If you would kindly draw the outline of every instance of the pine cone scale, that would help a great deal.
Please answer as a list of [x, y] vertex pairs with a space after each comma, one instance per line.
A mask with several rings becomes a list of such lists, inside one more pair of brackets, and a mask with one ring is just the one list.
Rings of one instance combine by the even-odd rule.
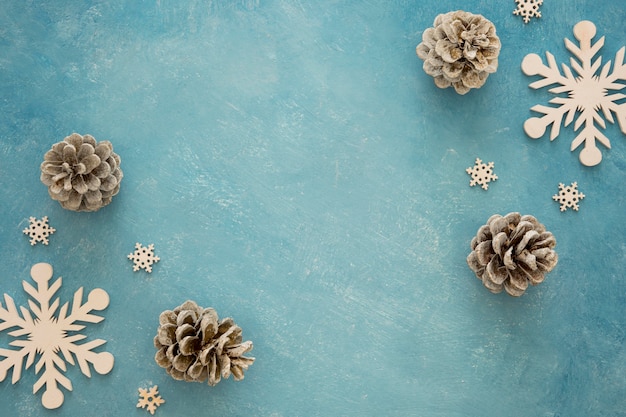
[[497, 285], [501, 285], [505, 281], [508, 276], [507, 268], [501, 267], [500, 262], [496, 262], [493, 258], [488, 264], [486, 268], [487, 273], [490, 281]]
[[508, 236], [503, 232], [499, 232], [492, 241], [491, 245], [495, 254], [497, 254], [502, 259], [506, 250], [508, 246]]
[[88, 190], [87, 184], [85, 182], [83, 177], [82, 176], [78, 176], [74, 181], [72, 185], [73, 185], [74, 190], [80, 194], [85, 194]]
[[109, 158], [112, 154], [112, 148], [113, 150], [112, 144], [108, 141], [103, 141], [96, 145], [94, 149], [94, 153], [103, 161], [108, 160]]
[[492, 248], [492, 241], [488, 240], [480, 243], [475, 249], [475, 252], [477, 255], [478, 262], [482, 265], [486, 265], [491, 259], [493, 255]]
[[75, 165], [78, 161], [75, 147], [71, 145], [66, 145], [63, 149], [62, 158], [63, 156], [63, 161], [70, 166], [71, 166]]
[[463, 54], [459, 48], [454, 44], [449, 41], [445, 40], [438, 40], [436, 46], [435, 51], [441, 58], [444, 62], [450, 63], [454, 63], [462, 58]]
[[170, 324], [172, 323], [168, 323], [159, 327], [157, 335], [159, 342], [163, 345], [169, 346], [176, 342], [176, 325]]
[[210, 363], [211, 359], [215, 356], [215, 347], [212, 343], [210, 346], [204, 347], [200, 353], [199, 358], [202, 364], [206, 366]]
[[204, 310], [203, 315], [201, 322], [202, 343], [206, 344], [217, 334], [218, 330], [218, 317], [215, 311], [211, 309], [210, 311]]
[[103, 162], [100, 164], [91, 171], [91, 173], [95, 176], [100, 179], [104, 179], [109, 176], [111, 172], [111, 168], [108, 162]]
[[200, 345], [198, 337], [194, 336], [188, 336], [180, 340], [179, 343], [180, 352], [184, 355], [191, 355], [198, 350]]
[[502, 257], [502, 261], [504, 265], [508, 270], [512, 270], [516, 269], [516, 264], [515, 260], [513, 256], [513, 247], [509, 247], [506, 251], [503, 258]]
[[86, 143], [82, 143], [78, 149], [78, 153], [77, 158], [80, 160], [92, 155], [95, 153], [95, 149], [91, 144], [84, 142]]
[[218, 356], [218, 360], [220, 369], [220, 373], [221, 377], [226, 378], [230, 377], [231, 371], [231, 361], [228, 355], [223, 354]]
[[178, 355], [173, 358], [172, 364], [173, 368], [181, 372], [186, 372], [192, 363], [193, 362], [193, 358], [189, 356], [182, 355]]
[[248, 341], [228, 348], [228, 350], [229, 356], [234, 357], [239, 357], [241, 356], [252, 349], [253, 345], [251, 341]]
[[78, 192], [73, 189], [72, 188], [69, 192], [67, 200], [65, 202], [65, 207], [70, 209], [73, 210], [78, 210], [82, 202], [82, 196]]
[[159, 317], [159, 322], [161, 325], [170, 324], [175, 324], [176, 322], [176, 313], [170, 310], [165, 310], [167, 311], [162, 312]]
[[89, 155], [82, 158], [80, 164], [78, 164], [77, 174], [83, 175], [91, 173], [92, 171], [102, 163], [100, 157], [92, 153]]

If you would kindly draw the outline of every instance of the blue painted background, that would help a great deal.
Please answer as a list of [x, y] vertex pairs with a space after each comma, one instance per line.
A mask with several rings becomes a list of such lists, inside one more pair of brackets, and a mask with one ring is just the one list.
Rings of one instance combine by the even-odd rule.
[[[237, 0], [33, 1], [1, 0], [0, 11], [0, 291], [27, 305], [21, 285], [36, 262], [50, 262], [65, 282], [59, 294], [67, 302], [78, 287], [106, 289], [112, 298], [103, 322], [83, 331], [91, 338], [104, 338], [117, 361], [111, 374], [86, 378], [73, 366], [66, 373], [75, 385], [60, 409], [46, 412], [32, 391], [35, 373], [27, 369], [18, 383], [0, 382], [0, 416], [146, 416], [147, 411], [135, 408], [138, 388], [157, 384], [165, 401], [155, 416], [318, 416], [531, 417], [626, 416], [626, 238], [625, 205], [626, 139], [613, 124], [605, 130], [613, 146], [598, 167], [583, 167], [569, 147], [576, 133], [565, 127], [556, 141], [528, 139], [521, 128], [534, 104], [547, 104], [549, 93], [531, 90], [519, 67], [526, 53], [552, 51], [560, 63], [570, 60], [562, 42], [579, 20], [592, 20], [607, 40], [601, 54], [607, 62], [626, 41], [626, 6], [618, 0], [545, 0], [542, 18], [524, 25], [512, 0], [362, 1]], [[233, 318], [243, 329], [244, 340], [253, 340], [255, 362], [242, 381], [224, 380], [217, 387], [175, 381], [153, 362], [153, 341], [160, 313], [189, 299]], [[543, 283], [518, 299], [489, 293], [465, 264], [471, 238], [490, 215], [512, 211], [535, 215], [558, 239], [559, 264]], [[435, 87], [414, 50], [437, 14], [458, 9], [483, 14], [495, 23], [503, 45], [498, 71], [483, 88], [463, 96]], [[112, 142], [126, 174], [114, 203], [95, 213], [68, 212], [49, 198], [38, 168], [49, 146], [73, 132], [88, 133]], [[160, 260], [151, 274], [134, 272], [127, 257], [136, 242], [153, 243]], [[48, 245], [31, 247], [22, 232], [31, 216], [46, 216], [57, 230]], [[562, 212], [551, 198], [560, 183], [575, 182], [586, 195], [578, 212]], [[497, 179], [487, 191], [472, 187], [465, 171], [477, 157], [494, 162]], [[3, 331], [0, 342], [4, 348], [11, 339]]]

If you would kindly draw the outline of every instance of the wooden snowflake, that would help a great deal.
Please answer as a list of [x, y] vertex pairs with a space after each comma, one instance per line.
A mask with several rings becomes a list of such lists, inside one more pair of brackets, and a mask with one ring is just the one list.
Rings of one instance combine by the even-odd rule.
[[577, 190], [577, 182], [573, 182], [570, 186], [566, 186], [562, 183], [559, 184], [559, 193], [554, 195], [552, 198], [560, 203], [560, 211], [564, 211], [568, 208], [572, 208], [573, 210], [578, 211], [579, 209], [578, 203], [586, 196], [582, 193]]
[[529, 22], [532, 17], [541, 18], [541, 13], [538, 8], [543, 4], [543, 0], [514, 0], [517, 4], [517, 9], [513, 11], [513, 14], [516, 15], [522, 16], [525, 24]]
[[28, 302], [29, 308], [16, 306], [14, 301], [9, 295], [4, 294], [5, 308], [0, 302], [0, 331], [15, 328], [7, 334], [15, 339], [8, 344], [19, 349], [8, 349], [0, 348], [0, 365], [0, 382], [6, 378], [11, 368], [13, 385], [20, 380], [22, 368], [28, 369], [35, 363], [35, 372], [39, 376], [33, 387], [33, 394], [44, 388], [44, 392], [41, 399], [42, 405], [50, 410], [60, 407], [64, 401], [64, 395], [59, 385], [70, 391], [73, 387], [69, 378], [64, 375], [68, 364], [74, 365], [76, 360], [82, 373], [87, 377], [91, 377], [90, 364], [98, 374], [107, 374], [114, 366], [114, 356], [107, 352], [93, 352], [94, 349], [104, 344], [105, 340], [97, 339], [81, 344], [75, 343], [86, 338], [80, 331], [86, 326], [78, 323], [97, 323], [105, 319], [91, 312], [106, 309], [109, 303], [109, 297], [105, 290], [97, 288], [88, 293], [87, 301], [83, 303], [83, 287], [79, 288], [74, 294], [72, 308], [67, 302], [61, 306], [59, 299], [52, 300], [55, 293], [60, 289], [62, 282], [61, 277], [50, 284], [53, 274], [53, 267], [46, 263], [39, 263], [32, 266], [30, 274], [38, 286], [34, 287], [23, 280], [23, 289], [32, 297]]
[[44, 216], [40, 221], [34, 217], [29, 217], [29, 227], [24, 229], [22, 232], [30, 237], [30, 244], [34, 245], [39, 242], [41, 242], [45, 245], [49, 244], [48, 237], [56, 231], [56, 230], [48, 225], [48, 217]]
[[472, 178], [470, 182], [470, 186], [474, 186], [478, 184], [484, 189], [487, 190], [488, 188], [488, 183], [499, 178], [493, 172], [494, 162], [490, 162], [487, 164], [483, 163], [481, 159], [476, 158], [475, 165], [466, 169], [466, 171]]
[[151, 244], [145, 247], [140, 243], [136, 243], [134, 252], [128, 255], [128, 259], [132, 260], [134, 264], [133, 271], [138, 271], [139, 269], [143, 269], [150, 273], [152, 272], [152, 265], [160, 260], [160, 258], [154, 254], [154, 244]]
[[138, 389], [140, 398], [137, 404], [137, 408], [146, 408], [148, 412], [154, 415], [156, 408], [165, 402], [165, 400], [161, 398], [158, 392], [158, 386], [156, 385], [147, 390], [140, 388]]
[[529, 137], [537, 139], [543, 136], [551, 124], [550, 141], [559, 137], [561, 125], [566, 127], [573, 123], [574, 129], [578, 134], [572, 141], [570, 149], [573, 151], [583, 145], [578, 158], [583, 165], [594, 166], [601, 162], [602, 156], [598, 143], [610, 150], [611, 145], [610, 141], [601, 130], [606, 128], [606, 122], [618, 123], [622, 133], [626, 135], [626, 107], [622, 102], [626, 96], [623, 91], [626, 79], [625, 47], [620, 48], [616, 54], [614, 64], [609, 61], [602, 65], [602, 57], [597, 55], [604, 44], [604, 36], [593, 43], [597, 28], [591, 21], [581, 21], [574, 26], [573, 33], [578, 41], [578, 45], [566, 38], [565, 43], [566, 49], [571, 52], [570, 65], [562, 64], [560, 68], [552, 53], [546, 52], [546, 65], [539, 55], [532, 53], [525, 56], [522, 62], [522, 71], [529, 76], [540, 76], [540, 79], [529, 84], [529, 88], [538, 89], [551, 86], [547, 91], [555, 95], [549, 102], [555, 106], [535, 105], [530, 109], [543, 116], [528, 118], [524, 124], [524, 130]]

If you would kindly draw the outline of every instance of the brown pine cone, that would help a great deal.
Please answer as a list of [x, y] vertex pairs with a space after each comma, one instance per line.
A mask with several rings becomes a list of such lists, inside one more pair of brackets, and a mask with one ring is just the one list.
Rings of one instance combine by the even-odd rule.
[[210, 308], [203, 309], [192, 301], [187, 301], [172, 311], [168, 310], [161, 313], [159, 320], [160, 324], [153, 344], [158, 350], [155, 356], [155, 360], [158, 365], [166, 369], [167, 373], [177, 380], [200, 382], [207, 380], [209, 385], [214, 386], [220, 381], [221, 377], [227, 378], [232, 374], [236, 381], [244, 379], [244, 372], [256, 359], [242, 356], [254, 348], [251, 341], [242, 342], [242, 329], [229, 318], [218, 320], [218, 316], [214, 309]]
[[113, 152], [113, 145], [108, 141], [97, 142], [91, 135], [81, 135], [74, 133], [54, 145], [44, 156], [44, 160], [41, 166], [41, 180], [48, 188], [49, 193], [52, 199], [59, 201], [63, 208], [75, 211], [96, 211], [111, 202], [113, 196], [118, 193], [123, 174], [120, 165], [121, 161], [119, 156]]
[[426, 73], [434, 77], [435, 84], [440, 88], [454, 87], [455, 91], [460, 94], [465, 94], [473, 88], [480, 88], [486, 81], [489, 74], [496, 72], [498, 65], [498, 57], [501, 47], [500, 41], [496, 33], [496, 29], [492, 22], [482, 16], [460, 10], [438, 15], [435, 20], [433, 28], [428, 28], [423, 32], [422, 41], [416, 48], [417, 55], [424, 61], [423, 68]]
[[485, 287], [494, 293], [499, 293], [504, 288], [509, 295], [516, 296], [521, 296], [527, 288], [529, 283], [535, 286], [543, 281], [546, 273], [550, 272], [556, 265], [558, 261], [557, 253], [553, 249], [556, 245], [556, 241], [552, 233], [547, 231], [543, 225], [530, 215], [521, 216], [520, 213], [510, 213], [505, 216], [494, 215], [489, 218], [486, 225], [482, 226], [472, 240], [470, 246], [472, 251], [467, 258], [468, 265], [482, 281]]

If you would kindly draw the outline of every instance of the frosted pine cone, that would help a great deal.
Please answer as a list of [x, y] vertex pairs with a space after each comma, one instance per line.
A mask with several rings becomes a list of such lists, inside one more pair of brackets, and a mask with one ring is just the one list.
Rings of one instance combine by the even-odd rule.
[[500, 40], [496, 34], [496, 29], [492, 22], [482, 16], [459, 10], [439, 15], [435, 18], [434, 27], [426, 29], [423, 33], [421, 42], [416, 48], [417, 55], [424, 61], [423, 68], [426, 73], [434, 77], [435, 84], [440, 88], [454, 87], [457, 93], [464, 95], [473, 88], [480, 88], [486, 81], [489, 74], [496, 72], [498, 65], [498, 57], [501, 46]]
[[254, 348], [251, 341], [242, 342], [242, 329], [234, 323], [230, 317], [218, 321], [218, 316], [214, 309], [210, 308], [203, 309], [192, 301], [187, 301], [172, 311], [164, 311], [159, 318], [160, 324], [153, 344], [158, 350], [155, 356], [155, 360], [158, 365], [166, 369], [167, 373], [177, 380], [200, 382], [207, 380], [209, 385], [214, 386], [220, 381], [221, 377], [227, 378], [232, 374], [236, 381], [244, 379], [244, 372], [256, 359], [242, 356]]
[[111, 202], [113, 196], [118, 193], [123, 174], [120, 168], [121, 158], [114, 153], [112, 144], [108, 141], [97, 142], [92, 136], [87, 134], [83, 136], [74, 133], [54, 145], [44, 156], [44, 160], [41, 166], [41, 180], [48, 188], [49, 193], [52, 199], [59, 201], [63, 208], [75, 211], [96, 211]]
[[468, 265], [482, 281], [485, 287], [494, 293], [499, 293], [504, 288], [509, 295], [516, 296], [521, 296], [527, 288], [529, 283], [533, 285], [539, 284], [544, 280], [545, 274], [549, 272], [556, 266], [558, 259], [557, 253], [553, 249], [556, 245], [556, 241], [552, 233], [548, 232], [543, 225], [530, 215], [522, 216], [518, 213], [510, 213], [505, 216], [494, 215], [489, 218], [486, 224], [480, 228], [470, 244], [472, 251], [467, 258]]

